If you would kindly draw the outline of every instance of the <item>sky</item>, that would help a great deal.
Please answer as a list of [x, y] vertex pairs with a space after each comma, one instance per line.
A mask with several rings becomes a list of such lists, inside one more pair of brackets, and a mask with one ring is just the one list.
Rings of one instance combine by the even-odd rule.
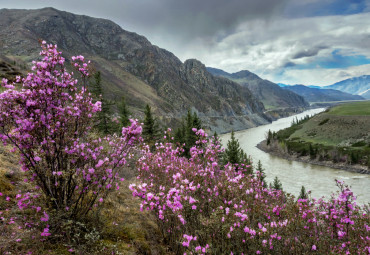
[[261, 77], [277, 83], [313, 85], [329, 85], [348, 78], [364, 75], [370, 75], [370, 0], [181, 0], [35, 0], [0, 0], [0, 8], [35, 9], [45, 7], [51, 7], [79, 14], [109, 19], [120, 25], [124, 29], [147, 37], [152, 43], [172, 52], [182, 61], [191, 58], [198, 59], [207, 66], [221, 69], [230, 73], [248, 69]]

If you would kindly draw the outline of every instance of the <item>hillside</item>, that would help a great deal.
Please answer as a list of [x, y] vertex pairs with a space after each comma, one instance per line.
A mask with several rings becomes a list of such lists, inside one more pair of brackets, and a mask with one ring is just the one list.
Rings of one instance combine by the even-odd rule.
[[370, 101], [347, 103], [330, 108], [326, 111], [312, 117], [297, 121], [290, 127], [269, 135], [269, 142], [260, 145], [261, 148], [291, 159], [302, 159], [307, 162], [364, 173], [369, 173], [370, 161], [369, 155], [370, 151]]
[[355, 77], [341, 81], [331, 85], [323, 87], [323, 88], [328, 89], [334, 89], [356, 95], [360, 95], [366, 99], [370, 99], [370, 92], [369, 94], [370, 88], [370, 75], [364, 75], [359, 77]]
[[357, 100], [364, 100], [364, 98], [358, 95], [354, 95], [337, 90], [333, 89], [321, 89], [309, 87], [302, 85], [295, 85], [291, 86], [287, 86], [283, 88], [290, 91], [291, 91], [305, 98], [306, 101], [311, 102], [325, 102], [336, 101]]
[[278, 85], [267, 80], [261, 78], [255, 74], [246, 70], [231, 74], [219, 69], [211, 68], [207, 68], [209, 72], [217, 76], [225, 77], [238, 83], [248, 88], [252, 93], [255, 97], [262, 101], [266, 109], [271, 110], [278, 108], [292, 108], [307, 107], [308, 105], [306, 101], [300, 96], [295, 93], [285, 90], [284, 90]]
[[219, 132], [242, 129], [269, 122], [269, 118], [263, 114], [265, 107], [247, 88], [227, 79], [213, 76], [208, 72], [203, 64], [196, 60], [188, 60], [183, 63], [172, 53], [151, 44], [145, 37], [124, 30], [112, 21], [74, 14], [50, 8], [35, 10], [12, 10], [4, 9], [0, 10], [0, 56], [6, 57], [10, 62], [25, 63], [29, 67], [30, 61], [36, 59], [40, 50], [38, 40], [43, 39], [50, 43], [57, 44], [67, 58], [73, 55], [82, 55], [91, 60], [97, 70], [101, 71], [105, 94], [109, 99], [118, 100], [124, 95], [134, 114], [140, 114], [147, 103], [152, 105], [154, 111], [166, 124], [175, 123], [189, 108], [197, 112], [207, 126]]

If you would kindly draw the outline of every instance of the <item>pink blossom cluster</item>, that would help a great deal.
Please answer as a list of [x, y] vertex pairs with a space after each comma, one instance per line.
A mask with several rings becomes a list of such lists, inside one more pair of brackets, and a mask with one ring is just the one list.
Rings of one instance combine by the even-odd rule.
[[202, 131], [195, 130], [200, 137], [197, 145], [190, 149], [191, 159], [181, 157], [181, 150], [170, 143], [164, 144], [158, 143], [153, 153], [147, 147], [142, 151], [143, 155], [138, 162], [139, 183], [130, 185], [133, 195], [140, 198], [142, 210], [149, 210], [154, 212], [164, 235], [176, 254], [303, 254], [315, 252], [319, 254], [369, 254], [370, 245], [368, 209], [356, 205], [354, 195], [343, 183], [337, 182], [341, 192], [328, 200], [299, 200], [278, 190], [264, 188], [258, 176], [248, 175], [248, 166], [236, 168], [230, 165], [221, 167], [217, 156], [222, 152], [218, 143], [208, 139], [206, 134]]
[[[102, 110], [100, 101], [94, 103], [88, 89], [87, 83], [79, 84], [73, 73], [69, 73], [64, 66], [65, 61], [56, 45], [42, 43], [41, 60], [33, 62], [33, 71], [24, 78], [17, 77], [16, 83], [10, 84], [4, 79], [1, 84], [7, 89], [0, 95], [0, 138], [4, 144], [12, 144], [15, 151], [20, 152], [22, 169], [27, 177], [26, 181], [31, 185], [36, 193], [42, 194], [45, 199], [46, 209], [53, 209], [58, 212], [62, 212], [72, 219], [77, 219], [84, 216], [101, 203], [111, 190], [119, 189], [119, 184], [123, 179], [119, 178], [119, 171], [131, 156], [136, 146], [141, 143], [141, 124], [136, 120], [131, 120], [131, 126], [123, 129], [121, 135], [98, 137], [91, 132], [96, 113]], [[89, 62], [86, 63], [82, 56], [72, 57], [72, 63], [78, 70], [83, 81], [87, 82]], [[30, 207], [33, 194], [26, 193], [17, 195], [16, 199], [20, 210]], [[53, 227], [44, 225], [42, 236], [49, 236]], [[46, 222], [45, 215], [40, 214], [39, 221]], [[34, 209], [40, 208], [35, 205]]]

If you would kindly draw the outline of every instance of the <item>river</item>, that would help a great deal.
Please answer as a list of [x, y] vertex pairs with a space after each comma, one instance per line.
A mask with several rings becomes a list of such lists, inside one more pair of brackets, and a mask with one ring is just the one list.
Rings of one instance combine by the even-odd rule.
[[[323, 196], [328, 197], [339, 189], [335, 186], [335, 179], [342, 180], [351, 187], [352, 190], [357, 197], [357, 203], [364, 204], [370, 203], [370, 175], [365, 174], [361, 174], [301, 162], [287, 160], [279, 157], [273, 156], [258, 149], [256, 145], [266, 138], [265, 136], [269, 129], [274, 132], [290, 126], [292, 122], [296, 117], [299, 119], [307, 115], [311, 115], [316, 114], [324, 110], [324, 108], [319, 108], [306, 111], [297, 115], [280, 119], [269, 124], [241, 131], [236, 132], [235, 136], [239, 141], [241, 147], [247, 154], [251, 156], [254, 166], [260, 159], [265, 171], [267, 183], [272, 182], [276, 175], [282, 183], [284, 190], [298, 197], [302, 185], [304, 185], [307, 191], [311, 190], [311, 196], [315, 198], [319, 198]], [[230, 137], [230, 133], [221, 135], [223, 146], [226, 147], [227, 142]]]

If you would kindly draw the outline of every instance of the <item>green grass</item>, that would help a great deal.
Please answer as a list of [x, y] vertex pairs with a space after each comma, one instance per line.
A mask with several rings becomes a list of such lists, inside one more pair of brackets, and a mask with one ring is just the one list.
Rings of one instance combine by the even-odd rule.
[[328, 113], [332, 115], [348, 116], [352, 116], [361, 115], [361, 116], [366, 115], [370, 115], [370, 101], [365, 101], [363, 102], [358, 102], [345, 104], [333, 107]]

